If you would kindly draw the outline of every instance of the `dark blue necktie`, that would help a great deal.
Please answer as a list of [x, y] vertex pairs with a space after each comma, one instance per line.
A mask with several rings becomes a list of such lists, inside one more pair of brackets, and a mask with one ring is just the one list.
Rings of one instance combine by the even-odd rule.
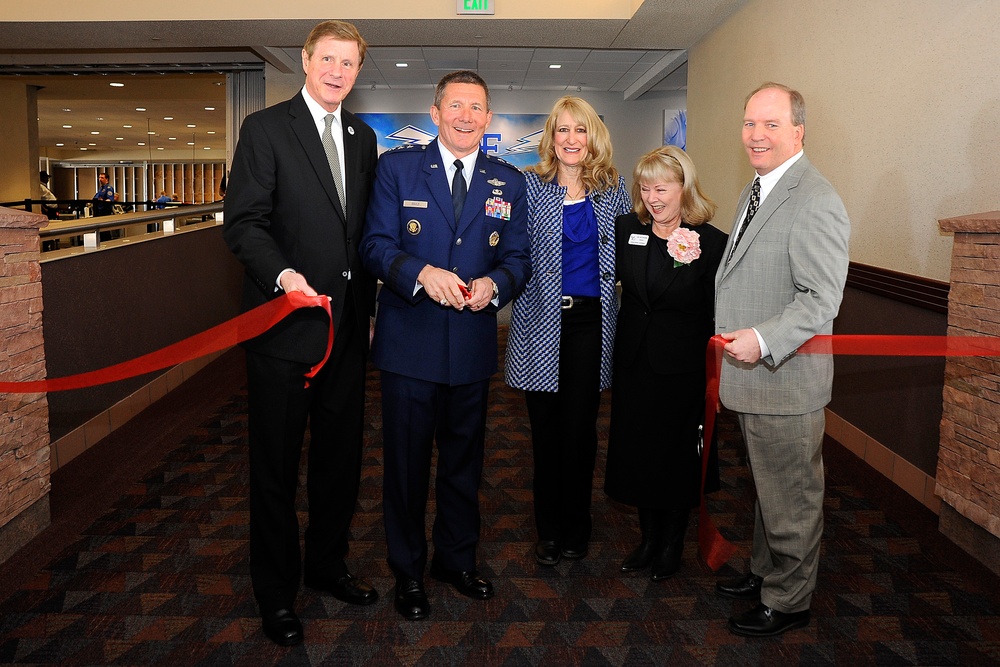
[[463, 209], [467, 193], [467, 187], [463, 172], [463, 162], [457, 158], [454, 163], [456, 170], [453, 178], [452, 189], [452, 195], [454, 215], [456, 222], [460, 219], [461, 213]]

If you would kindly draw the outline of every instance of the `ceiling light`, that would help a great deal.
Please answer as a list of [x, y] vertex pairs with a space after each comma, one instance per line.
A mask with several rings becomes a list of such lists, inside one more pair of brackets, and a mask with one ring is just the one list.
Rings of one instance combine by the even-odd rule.
[[103, 117], [97, 117], [96, 120], [101, 121], [105, 120], [104, 119]]
[[194, 146], [195, 144], [195, 142], [191, 141], [193, 142], [187, 142], [187, 146], [188, 145]]
[[208, 107], [204, 107], [204, 110], [209, 111], [213, 111], [217, 109], [215, 107], [207, 106]]
[[155, 132], [153, 131], [149, 131], [148, 130], [147, 135], [155, 135]]
[[402, 62], [398, 62], [394, 65], [398, 68], [404, 68], [408, 67], [408, 63]]
[[101, 133], [98, 131], [91, 131], [90, 134], [93, 135], [98, 135]]
[[98, 144], [91, 142], [87, 144], [90, 146], [95, 146]]
[[560, 64], [549, 64], [549, 69], [559, 69], [563, 66]]
[[63, 147], [64, 145], [64, 143], [56, 143], [55, 145], [58, 147]]
[[140, 146], [144, 146], [146, 145], [145, 142], [138, 142], [137, 145]]
[[168, 139], [172, 141], [176, 140], [176, 137], [168, 137]]
[[125, 139], [122, 137], [116, 137], [116, 140], [118, 141], [122, 141]]
[[72, 110], [69, 108], [63, 108], [62, 111], [65, 112], [69, 112]]
[[143, 107], [137, 107], [136, 106], [135, 111], [140, 112], [145, 112], [147, 108]]
[[170, 116], [167, 116], [162, 119], [165, 121], [170, 121], [174, 119], [174, 118]]
[[211, 150], [211, 148], [207, 146], [206, 147], [205, 145], [204, 150]]
[[194, 124], [187, 124], [186, 128], [187, 127], [190, 128], [194, 128], [197, 126]]
[[109, 85], [112, 87], [121, 88], [125, 86], [125, 84], [120, 82], [111, 82]]
[[85, 151], [89, 149], [86, 147], [80, 147], [80, 148], [81, 151]]
[[123, 128], [129, 129], [133, 127], [132, 125], [128, 124], [124, 125], [123, 124]]
[[63, 129], [70, 129], [74, 126], [70, 125], [62, 125]]
[[207, 134], [212, 135], [216, 134], [216, 132], [214, 131], [207, 131]]
[[164, 147], [157, 147], [157, 150], [164, 150]]

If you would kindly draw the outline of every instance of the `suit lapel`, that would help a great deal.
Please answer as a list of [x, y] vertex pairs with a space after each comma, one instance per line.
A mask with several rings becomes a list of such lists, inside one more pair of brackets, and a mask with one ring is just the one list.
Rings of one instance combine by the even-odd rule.
[[438, 139], [434, 139], [425, 151], [424, 171], [426, 179], [427, 187], [442, 213], [442, 218], [448, 222], [450, 228], [454, 231], [457, 227], [454, 217], [450, 188], [448, 181], [446, 168], [442, 163], [441, 154], [438, 145]]
[[[804, 154], [800, 159], [793, 164], [778, 181], [763, 202], [741, 238], [739, 245], [728, 262], [724, 261], [724, 269], [723, 276], [736, 266], [745, 254], [757, 235], [767, 223], [771, 217], [790, 196], [789, 190], [797, 186], [802, 175], [809, 164]], [[746, 206], [752, 182], [745, 187], [741, 195], [733, 228], [734, 233], [731, 234], [725, 250], [727, 258], [736, 236], [735, 232], [738, 228], [743, 211]]]
[[[341, 223], [347, 219], [339, 202], [328, 160], [314, 121], [300, 93], [294, 98], [289, 108], [289, 112], [292, 117], [291, 128], [298, 139], [309, 162], [317, 174], [329, 199], [340, 217]], [[345, 138], [345, 150], [349, 157], [354, 151], [348, 150]]]
[[343, 126], [343, 141], [345, 153], [345, 171], [343, 175], [346, 193], [345, 199], [349, 210], [355, 210], [359, 203], [352, 198], [351, 193], [358, 191], [352, 187], [353, 180], [360, 171], [360, 162], [359, 137], [354, 126], [356, 118], [345, 110], [342, 110], [341, 119]]
[[[648, 256], [651, 249], [651, 244], [655, 242], [650, 226], [642, 225], [637, 219], [629, 227], [629, 237], [627, 244], [628, 269], [633, 285], [643, 304], [648, 308], [650, 301], [647, 291], [646, 268], [648, 264]], [[629, 243], [634, 235], [647, 235], [647, 243], [643, 245]]]

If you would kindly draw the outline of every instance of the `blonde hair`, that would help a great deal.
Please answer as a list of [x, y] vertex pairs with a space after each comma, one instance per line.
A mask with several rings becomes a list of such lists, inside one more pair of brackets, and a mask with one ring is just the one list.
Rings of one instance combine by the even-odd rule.
[[693, 162], [686, 152], [676, 146], [664, 145], [645, 154], [639, 160], [633, 173], [632, 197], [634, 210], [642, 224], [650, 224], [652, 217], [644, 205], [641, 194], [642, 185], [660, 182], [675, 182], [681, 184], [682, 188], [680, 208], [682, 221], [694, 226], [710, 221], [714, 216], [717, 206], [701, 189]]
[[538, 150], [540, 159], [537, 164], [526, 169], [537, 174], [544, 182], [551, 182], [556, 178], [559, 164], [554, 148], [556, 127], [563, 112], [567, 112], [574, 120], [585, 127], [587, 134], [587, 154], [581, 162], [581, 180], [588, 191], [604, 191], [617, 187], [619, 175], [612, 161], [612, 148], [609, 131], [592, 106], [581, 98], [573, 96], [565, 96], [557, 100], [546, 121]]

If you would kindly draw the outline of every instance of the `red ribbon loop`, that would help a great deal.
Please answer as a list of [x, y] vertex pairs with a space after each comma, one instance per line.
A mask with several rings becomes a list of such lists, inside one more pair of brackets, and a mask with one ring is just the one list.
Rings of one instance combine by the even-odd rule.
[[64, 377], [44, 380], [17, 382], [0, 382], [0, 393], [34, 393], [75, 389], [109, 383], [141, 375], [195, 359], [211, 353], [223, 350], [262, 334], [297, 309], [309, 307], [322, 307], [331, 321], [326, 352], [322, 360], [306, 374], [307, 379], [314, 377], [328, 359], [334, 339], [330, 301], [325, 295], [307, 296], [300, 292], [291, 292], [205, 331], [151, 353], [104, 368]]

